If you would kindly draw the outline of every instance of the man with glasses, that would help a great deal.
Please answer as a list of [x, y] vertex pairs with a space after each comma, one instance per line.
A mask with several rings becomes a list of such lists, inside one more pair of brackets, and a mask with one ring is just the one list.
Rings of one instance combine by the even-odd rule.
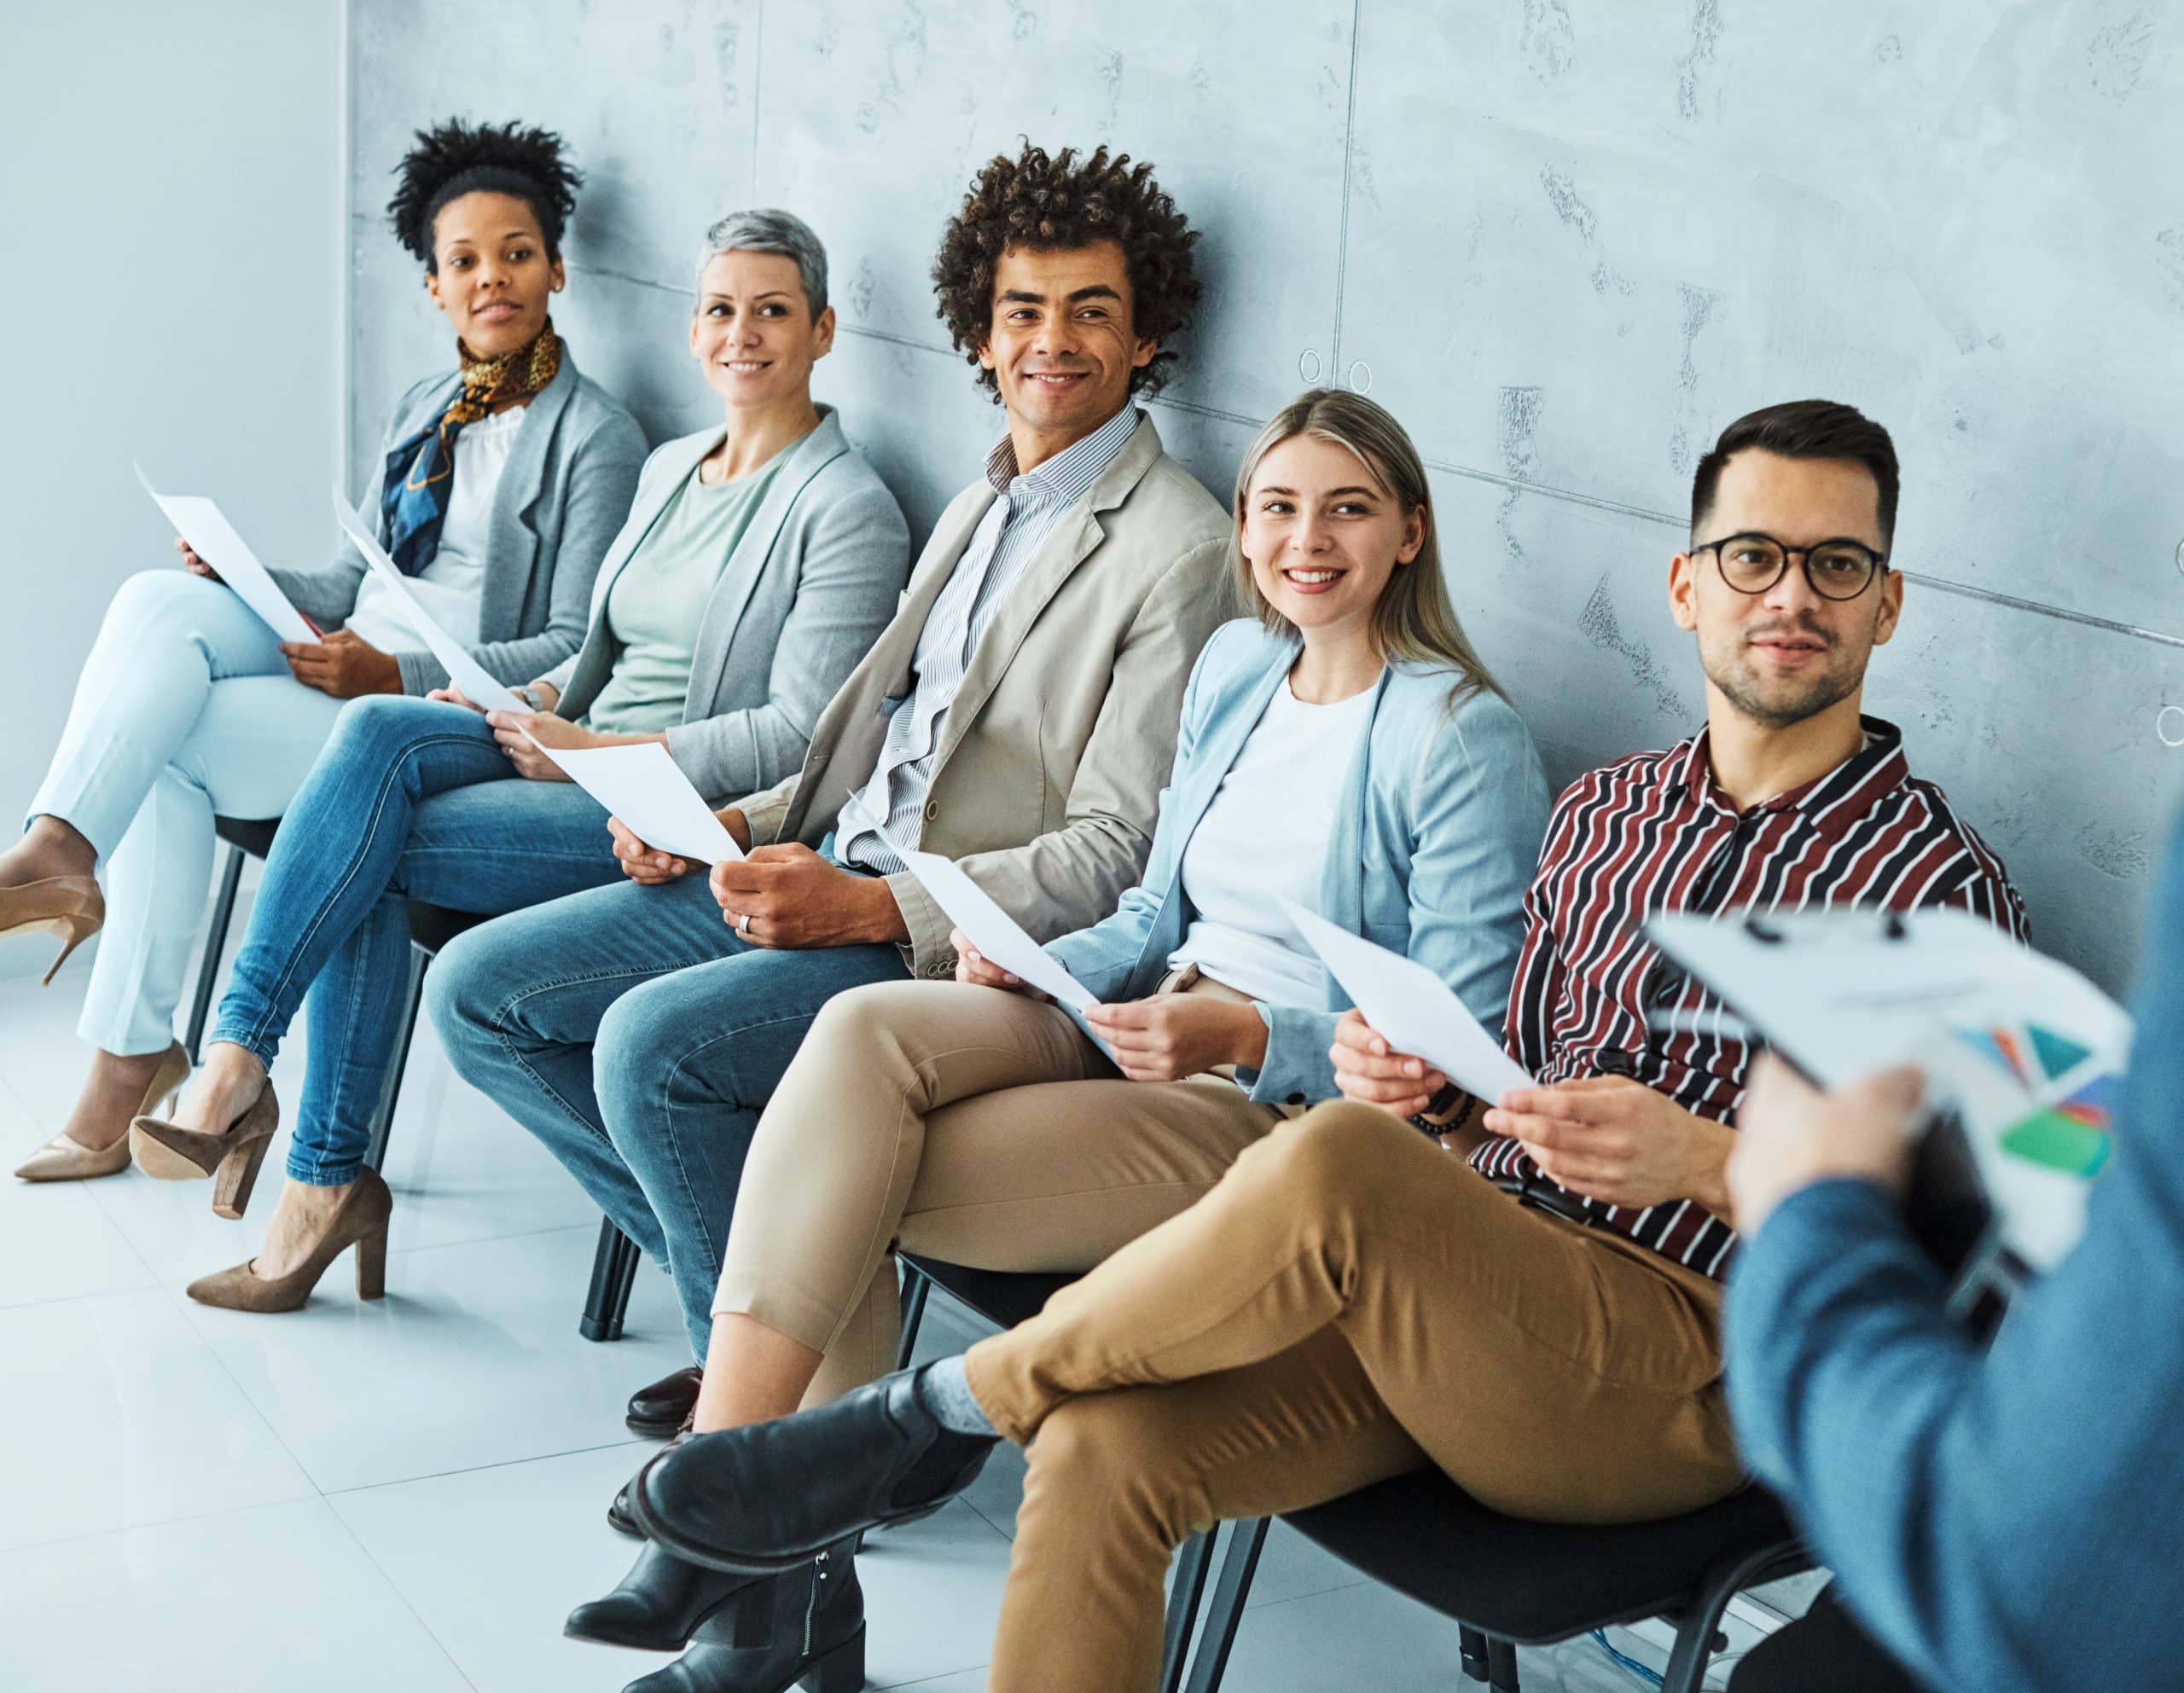
[[1494, 1510], [1542, 1521], [1615, 1523], [1681, 1514], [1728, 1495], [1744, 1477], [1721, 1388], [1721, 1282], [1736, 1238], [1724, 1171], [1752, 1052], [1698, 983], [1669, 969], [1638, 928], [1651, 913], [1844, 905], [1968, 908], [2022, 936], [2023, 907], [2001, 866], [1931, 784], [1912, 777], [1896, 728], [1859, 712], [1867, 660], [1896, 627], [1903, 583], [1887, 566], [1899, 476], [1887, 432], [1849, 407], [1812, 400], [1764, 409], [1732, 424], [1696, 469], [1690, 545], [1671, 561], [1669, 600], [1678, 625], [1697, 635], [1709, 713], [1699, 735], [1584, 775], [1559, 801], [1532, 888], [1505, 1038], [1540, 1084], [1477, 1103], [1349, 1012], [1333, 1053], [1344, 1100], [1274, 1128], [1199, 1203], [1115, 1254], [1008, 1334], [792, 1418], [700, 1437], [652, 1466], [636, 1485], [647, 1530], [723, 1567], [750, 1568], [931, 1506], [968, 1484], [997, 1438], [1025, 1444], [1029, 1467], [992, 1679], [995, 1688], [1150, 1687], [1159, 1657], [1161, 1580], [1173, 1547], [1218, 1519], [1293, 1510], [1431, 1463]]
[[1690, 546], [1671, 560], [1668, 598], [1677, 626], [1695, 634], [1708, 704], [1706, 728], [1665, 751], [1636, 756], [1581, 777], [1560, 799], [1528, 902], [1528, 937], [1513, 987], [1506, 1036], [1510, 1051], [1545, 1084], [1485, 1112], [1473, 1165], [1499, 1186], [1558, 1214], [1632, 1240], [1718, 1280], [1734, 1243], [1723, 1174], [1751, 1052], [1715, 1003], [1644, 941], [1637, 925], [1653, 912], [1823, 906], [1959, 907], [2024, 935], [2023, 906], [1997, 860], [1932, 784], [1912, 777], [1896, 728], [1861, 712], [1862, 683], [1873, 650], [1892, 638], [1901, 613], [1904, 579], [1888, 565], [1900, 481], [1888, 432], [1848, 405], [1803, 400], [1761, 409], [1731, 423], [1695, 469]]

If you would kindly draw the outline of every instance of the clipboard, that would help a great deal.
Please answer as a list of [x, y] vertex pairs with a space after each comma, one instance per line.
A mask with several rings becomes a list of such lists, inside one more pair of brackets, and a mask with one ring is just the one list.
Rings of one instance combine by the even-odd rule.
[[1670, 960], [1704, 983], [1762, 1041], [1815, 1086], [1832, 1088], [1899, 1062], [1914, 1064], [1926, 1076], [1931, 1107], [1920, 1128], [1908, 1214], [1915, 1234], [1951, 1281], [1951, 1314], [1982, 1329], [2021, 1289], [2066, 1256], [2082, 1233], [2089, 1186], [2107, 1161], [2112, 1106], [2133, 1029], [2124, 1012], [2079, 972], [2017, 943], [2002, 930], [1964, 911], [1927, 909], [1663, 914], [1647, 920], [1643, 932]]

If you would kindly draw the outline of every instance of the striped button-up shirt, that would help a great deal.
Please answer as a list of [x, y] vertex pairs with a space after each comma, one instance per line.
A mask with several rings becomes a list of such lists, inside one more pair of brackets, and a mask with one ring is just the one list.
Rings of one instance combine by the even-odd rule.
[[[1655, 913], [1945, 906], [1967, 910], [2025, 938], [2024, 909], [2001, 862], [1955, 814], [1938, 786], [1910, 776], [1896, 728], [1868, 716], [1864, 748], [1824, 777], [1740, 813], [1713, 780], [1705, 732], [1665, 751], [1636, 756], [1583, 776], [1558, 801], [1525, 903], [1526, 936], [1513, 980], [1505, 1038], [1508, 1052], [1544, 1083], [1599, 1075], [1629, 1076], [1699, 1117], [1731, 1123], [1741, 1103], [1752, 1050], [1719, 1000], [1667, 960], [1641, 934], [1640, 924]], [[1736, 1239], [1732, 1229], [1693, 1200], [1630, 1209], [1584, 1198], [1586, 1220], [1716, 1278], [1724, 1273]], [[1548, 1183], [1516, 1140], [1495, 1137], [1472, 1153], [1472, 1164], [1489, 1177]], [[1673, 1032], [1649, 1029], [1649, 1015]]]
[[912, 689], [893, 711], [878, 763], [865, 784], [845, 802], [836, 823], [843, 860], [886, 875], [903, 870], [903, 851], [917, 849], [943, 722], [968, 669], [978, 642], [1037, 550], [1098, 480], [1135, 430], [1141, 414], [1127, 403], [1107, 423], [1029, 472], [1018, 473], [1012, 439], [1005, 436], [989, 454], [985, 474], [1000, 496], [985, 513], [926, 619], [915, 647]]

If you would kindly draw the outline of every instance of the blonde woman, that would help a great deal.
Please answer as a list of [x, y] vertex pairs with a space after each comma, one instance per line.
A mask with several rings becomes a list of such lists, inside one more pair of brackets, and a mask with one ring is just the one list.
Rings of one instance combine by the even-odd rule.
[[[1345, 1000], [1282, 912], [1285, 898], [1432, 968], [1485, 1022], [1499, 1023], [1522, 935], [1521, 902], [1544, 829], [1549, 796], [1529, 733], [1465, 638], [1444, 587], [1425, 472], [1408, 435], [1385, 410], [1352, 392], [1312, 391], [1272, 419], [1246, 455], [1234, 495], [1240, 587], [1256, 615], [1223, 625], [1202, 652], [1185, 696], [1175, 763], [1144, 876], [1109, 918], [1048, 947], [1102, 1003], [1078, 1020], [980, 957], [959, 934], [957, 982], [874, 984], [837, 996], [822, 1012], [760, 1121], [736, 1199], [694, 1427], [702, 1432], [773, 1418], [870, 1381], [892, 1366], [897, 1331], [896, 1247], [997, 1270], [1081, 1271], [1192, 1203], [1282, 1117], [1338, 1093], [1328, 1052]], [[783, 1685], [822, 1666], [854, 1685], [845, 1658], [861, 1649], [862, 1604], [845, 1554], [765, 1581], [699, 1569], [652, 1545], [619, 1591], [573, 1615], [570, 1632], [617, 1644], [675, 1650], [707, 1618], [754, 1607], [817, 1604], [809, 1629], [780, 1630], [774, 1678], [752, 1676], [752, 1653], [703, 1641], [672, 1672], [677, 1690]]]

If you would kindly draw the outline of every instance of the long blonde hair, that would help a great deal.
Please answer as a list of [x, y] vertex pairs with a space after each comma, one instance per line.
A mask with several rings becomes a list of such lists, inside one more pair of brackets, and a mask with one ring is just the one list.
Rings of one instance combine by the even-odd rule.
[[[1267, 453], [1287, 440], [1307, 434], [1351, 451], [1408, 518], [1414, 511], [1423, 518], [1424, 542], [1413, 560], [1397, 565], [1374, 606], [1371, 632], [1385, 660], [1453, 671], [1457, 680], [1449, 697], [1451, 705], [1474, 690], [1504, 693], [1470, 642], [1449, 598], [1443, 576], [1430, 489], [1423, 464], [1407, 432], [1384, 407], [1354, 391], [1321, 388], [1304, 391], [1268, 421], [1245, 455], [1234, 484], [1234, 514], [1240, 531], [1252, 481]], [[1243, 600], [1269, 631], [1301, 640], [1301, 633], [1260, 593], [1249, 560], [1238, 546], [1235, 567]]]

